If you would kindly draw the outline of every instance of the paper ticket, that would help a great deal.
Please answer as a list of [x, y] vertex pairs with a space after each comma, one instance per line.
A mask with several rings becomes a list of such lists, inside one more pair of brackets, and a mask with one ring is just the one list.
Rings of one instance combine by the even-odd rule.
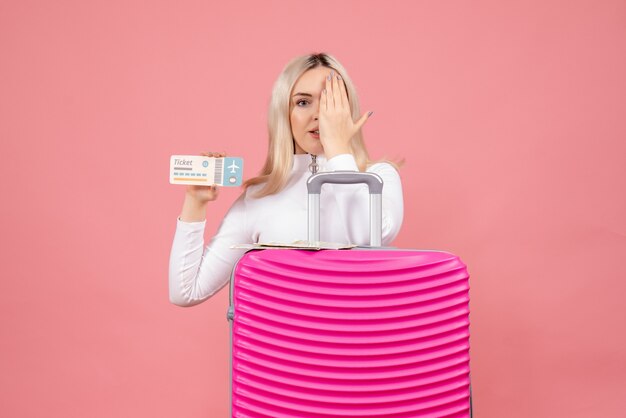
[[243, 158], [231, 157], [217, 158], [201, 156], [187, 155], [172, 155], [170, 159], [170, 184], [198, 185], [204, 185], [209, 186], [213, 184], [220, 186], [241, 186], [243, 177]]

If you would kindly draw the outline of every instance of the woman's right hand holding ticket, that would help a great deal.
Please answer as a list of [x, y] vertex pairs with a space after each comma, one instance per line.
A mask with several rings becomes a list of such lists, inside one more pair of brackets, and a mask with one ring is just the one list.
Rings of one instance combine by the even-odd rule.
[[[188, 185], [186, 190], [187, 196], [189, 196], [195, 200], [199, 203], [204, 203], [215, 200], [217, 199], [219, 192], [218, 187], [214, 184], [209, 186], [195, 185]], [[227, 155], [224, 153], [207, 152], [200, 155], [215, 158], [222, 158]]]
[[[198, 222], [206, 220], [206, 206], [208, 202], [216, 200], [219, 193], [219, 188], [214, 184], [209, 186], [195, 185], [187, 185], [186, 194], [181, 215], [179, 217], [181, 221], [188, 222]], [[207, 152], [200, 154], [203, 156], [217, 158], [222, 158], [227, 155], [224, 153]]]

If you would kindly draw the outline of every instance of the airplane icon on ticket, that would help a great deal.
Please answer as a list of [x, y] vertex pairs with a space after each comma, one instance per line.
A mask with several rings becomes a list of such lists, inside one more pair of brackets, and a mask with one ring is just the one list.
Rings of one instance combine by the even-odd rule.
[[233, 161], [232, 164], [227, 167], [227, 168], [231, 169], [230, 173], [236, 173], [236, 169], [241, 168], [235, 164], [235, 161]]

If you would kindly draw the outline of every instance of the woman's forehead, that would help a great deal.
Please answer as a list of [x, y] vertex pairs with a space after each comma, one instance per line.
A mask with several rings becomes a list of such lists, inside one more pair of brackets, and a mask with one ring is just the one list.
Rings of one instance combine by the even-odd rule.
[[302, 74], [296, 82], [294, 86], [294, 95], [298, 93], [310, 93], [308, 94], [319, 92], [324, 88], [326, 76], [333, 70], [331, 68], [319, 66], [309, 70]]

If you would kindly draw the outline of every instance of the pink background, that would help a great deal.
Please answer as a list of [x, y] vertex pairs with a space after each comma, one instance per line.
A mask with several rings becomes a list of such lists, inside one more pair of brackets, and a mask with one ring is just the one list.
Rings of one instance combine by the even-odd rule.
[[[317, 1], [222, 2], [198, 1], [19, 1], [0, 3], [0, 97], [2, 262], [0, 268], [0, 415], [4, 417], [226, 417], [228, 409], [228, 355], [227, 288], [196, 308], [184, 309], [168, 303], [167, 260], [185, 188], [167, 184], [169, 155], [214, 150], [245, 157], [248, 176], [259, 170], [265, 154], [267, 105], [272, 84], [287, 61], [294, 56], [317, 51], [331, 52], [343, 62], [358, 87], [364, 109], [376, 112], [363, 129], [373, 157], [407, 157], [403, 173], [407, 216], [396, 246], [454, 251], [468, 264], [472, 278], [472, 372], [477, 418], [622, 417], [626, 406], [626, 343], [624, 297], [626, 290], [626, 3], [622, 1]], [[229, 189], [210, 208], [206, 237], [210, 237], [239, 190]]]

